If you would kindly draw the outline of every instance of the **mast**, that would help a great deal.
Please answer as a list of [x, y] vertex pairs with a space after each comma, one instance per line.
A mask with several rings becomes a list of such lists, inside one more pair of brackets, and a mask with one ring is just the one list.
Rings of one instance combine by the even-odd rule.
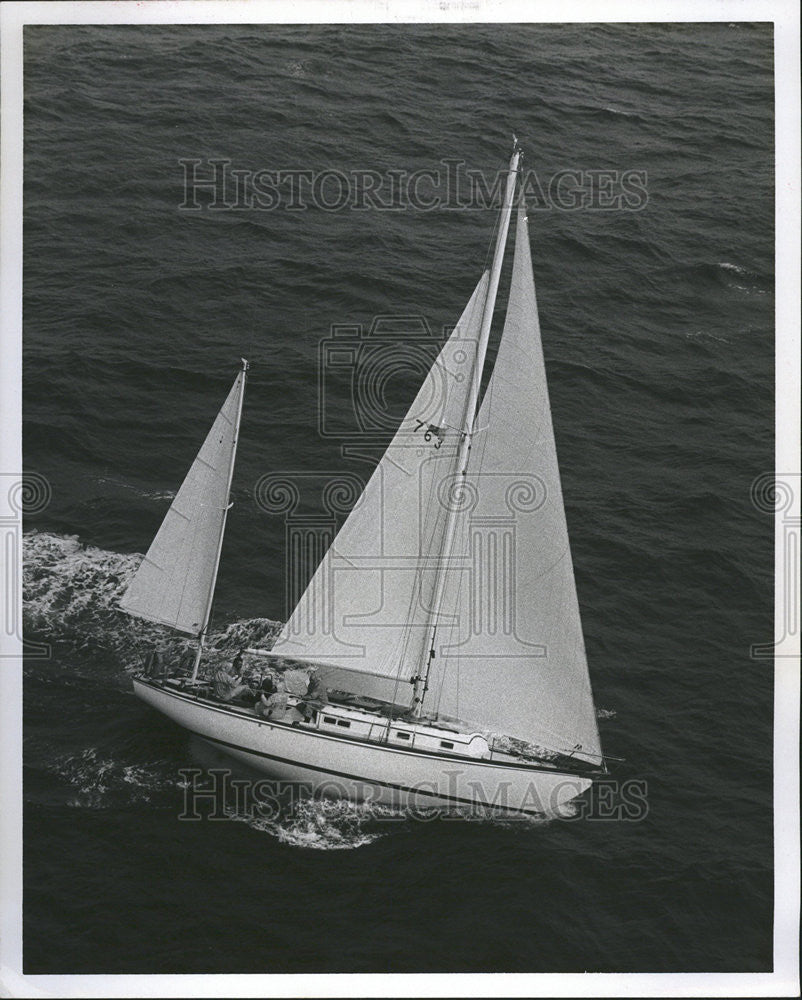
[[192, 681], [196, 680], [205, 642], [206, 635], [210, 619], [223, 542], [228, 510], [234, 505], [230, 500], [230, 494], [240, 427], [246, 379], [249, 366], [247, 359], [242, 358], [242, 382], [239, 395], [233, 440], [229, 465], [226, 494], [227, 504], [224, 510], [216, 552], [211, 586], [200, 633], [198, 637], [198, 646], [191, 676]]
[[[522, 152], [514, 135], [514, 149], [509, 165], [507, 181], [487, 293], [485, 301], [470, 392], [466, 403], [467, 429], [464, 433], [460, 445], [456, 465], [460, 479], [458, 489], [466, 474], [476, 418], [478, 399], [494, 310], [513, 203], [519, 164]], [[424, 651], [425, 663], [422, 670], [414, 679], [413, 709], [416, 717], [421, 716], [432, 661], [435, 655], [435, 640], [446, 580], [446, 563], [451, 550], [456, 526], [456, 504], [449, 504], [446, 516], [446, 529], [436, 572], [436, 581], [430, 625], [430, 637]]]

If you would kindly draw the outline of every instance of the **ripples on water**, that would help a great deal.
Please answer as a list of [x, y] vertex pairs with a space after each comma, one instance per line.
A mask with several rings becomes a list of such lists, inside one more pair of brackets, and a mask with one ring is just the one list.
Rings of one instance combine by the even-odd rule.
[[[28, 971], [757, 971], [771, 965], [771, 676], [769, 663], [749, 659], [748, 646], [772, 636], [772, 527], [748, 500], [752, 479], [773, 467], [773, 212], [771, 31], [767, 25], [391, 27], [30, 28], [26, 31], [24, 370], [24, 464], [52, 481], [53, 502], [26, 525], [26, 623], [29, 639], [53, 643], [54, 657], [25, 666], [26, 966]], [[485, 259], [494, 219], [488, 211], [182, 213], [182, 157], [226, 157], [242, 169], [435, 170], [443, 157], [460, 157], [490, 178], [504, 164], [512, 129], [524, 140], [527, 166], [545, 180], [563, 168], [647, 170], [649, 203], [641, 212], [533, 210], [530, 229], [554, 419], [590, 664], [605, 750], [624, 759], [619, 776], [648, 779], [649, 815], [642, 823], [550, 822], [529, 825], [381, 819], [346, 804], [309, 804], [291, 816], [180, 824], [181, 776], [198, 748], [132, 698], [127, 674], [154, 633], [116, 613], [112, 604], [163, 515], [245, 352], [253, 364], [214, 622], [220, 644], [270, 634], [284, 614], [284, 526], [253, 503], [253, 486], [264, 472], [350, 469], [335, 440], [317, 434], [318, 345], [334, 323], [367, 324], [378, 314], [423, 315], [435, 332], [458, 317]], [[397, 399], [411, 399], [416, 386], [402, 380]], [[332, 416], [349, 406], [341, 390]]]

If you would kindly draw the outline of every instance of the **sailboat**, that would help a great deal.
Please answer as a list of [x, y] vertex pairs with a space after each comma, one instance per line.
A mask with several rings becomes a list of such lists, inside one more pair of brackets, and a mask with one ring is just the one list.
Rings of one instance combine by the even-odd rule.
[[[217, 749], [282, 782], [297, 783], [317, 793], [401, 808], [493, 809], [508, 813], [554, 814], [606, 772], [589, 677], [560, 480], [541, 342], [526, 212], [519, 183], [521, 150], [516, 140], [507, 174], [493, 257], [368, 483], [325, 554], [271, 649], [249, 648], [246, 661], [288, 681], [284, 716], [264, 717], [246, 700], [224, 701], [204, 669], [204, 652], [227, 514], [248, 369], [246, 360], [148, 552], [121, 600], [122, 610], [196, 638], [195, 663], [153, 677], [144, 671], [133, 678], [134, 691], [142, 700]], [[514, 255], [506, 317], [492, 373], [480, 401], [483, 373], [508, 232], [515, 212]], [[314, 672], [324, 692], [311, 698], [305, 683]]]

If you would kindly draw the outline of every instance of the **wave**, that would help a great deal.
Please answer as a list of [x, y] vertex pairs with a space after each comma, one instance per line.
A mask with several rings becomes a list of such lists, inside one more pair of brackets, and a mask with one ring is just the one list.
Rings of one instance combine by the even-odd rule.
[[684, 335], [686, 340], [698, 340], [703, 341], [708, 340], [720, 343], [732, 344], [732, 339], [718, 335], [708, 330], [700, 330], [686, 332]]
[[403, 820], [403, 816], [388, 809], [379, 811], [376, 806], [369, 806], [342, 800], [308, 800], [299, 803], [287, 814], [279, 814], [275, 817], [261, 816], [229, 810], [228, 816], [232, 821], [245, 823], [255, 831], [268, 834], [281, 843], [292, 847], [316, 850], [347, 850], [362, 847], [372, 843], [388, 833], [391, 826]]
[[[139, 554], [122, 554], [83, 544], [77, 536], [31, 531], [23, 535], [23, 626], [28, 637], [43, 639], [89, 655], [102, 655], [127, 672], [137, 669], [146, 654], [154, 648], [171, 660], [189, 656], [195, 648], [193, 640], [181, 637], [164, 627], [133, 618], [119, 610], [118, 603], [143, 557]], [[217, 653], [227, 655], [243, 646], [270, 646], [281, 627], [279, 623], [263, 617], [228, 624], [210, 633], [207, 647], [212, 657]]]
[[59, 756], [46, 766], [47, 771], [68, 784], [73, 794], [66, 804], [78, 808], [98, 809], [139, 805], [146, 803], [152, 806], [160, 804], [166, 805], [175, 800], [175, 793], [185, 783], [167, 759], [126, 763], [104, 754], [96, 747], [89, 747], [79, 753]]
[[769, 271], [757, 271], [740, 264], [729, 261], [697, 260], [679, 264], [666, 265], [665, 274], [673, 280], [681, 280], [702, 290], [714, 285], [727, 290], [733, 290], [750, 295], [769, 295], [774, 289], [774, 275]]
[[602, 112], [613, 116], [644, 121], [644, 117], [636, 112], [628, 111], [611, 106], [605, 106], [599, 110]]
[[556, 818], [570, 818], [578, 814], [578, 807], [571, 803], [565, 804], [555, 816], [535, 815], [506, 815], [490, 809], [424, 809], [412, 813], [374, 804], [356, 803], [344, 800], [310, 798], [299, 802], [290, 810], [266, 816], [230, 809], [227, 814], [232, 821], [243, 822], [259, 833], [266, 833], [281, 843], [295, 848], [319, 850], [346, 850], [367, 846], [401, 828], [409, 831], [419, 824], [451, 823], [455, 821], [479, 823], [502, 828], [537, 829], [552, 822]]
[[739, 275], [746, 276], [750, 273], [747, 269], [737, 264], [726, 262], [719, 262], [717, 266], [725, 270], [733, 271]]
[[175, 499], [176, 491], [164, 490], [159, 491], [147, 490], [119, 480], [100, 477], [96, 479], [97, 483], [103, 485], [111, 485], [132, 491], [138, 496], [147, 499], [162, 501]]
[[725, 261], [715, 263], [719, 278], [729, 285], [740, 291], [755, 294], [765, 294], [773, 289], [773, 280], [768, 277], [741, 265]]

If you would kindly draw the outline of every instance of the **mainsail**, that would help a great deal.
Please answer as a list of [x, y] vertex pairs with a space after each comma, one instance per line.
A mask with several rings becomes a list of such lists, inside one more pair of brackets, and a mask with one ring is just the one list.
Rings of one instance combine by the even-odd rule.
[[594, 763], [601, 762], [601, 751], [590, 685], [563, 502], [540, 335], [526, 216], [521, 206], [518, 213], [512, 280], [505, 324], [495, 366], [476, 421], [468, 467], [465, 501], [448, 561], [446, 590], [438, 618], [437, 647], [429, 677], [428, 709]]
[[430, 620], [435, 571], [433, 563], [440, 551], [446, 518], [445, 492], [450, 487], [461, 439], [466, 429], [466, 405], [488, 283], [486, 271], [393, 439], [273, 647], [273, 651], [288, 657], [324, 663], [327, 684], [390, 700], [408, 702], [412, 692], [407, 682], [420, 668]]
[[243, 367], [183, 483], [171, 505], [157, 534], [119, 604], [121, 609], [133, 615], [197, 636], [203, 632], [208, 621], [226, 518], [242, 405], [247, 365], [243, 361]]

